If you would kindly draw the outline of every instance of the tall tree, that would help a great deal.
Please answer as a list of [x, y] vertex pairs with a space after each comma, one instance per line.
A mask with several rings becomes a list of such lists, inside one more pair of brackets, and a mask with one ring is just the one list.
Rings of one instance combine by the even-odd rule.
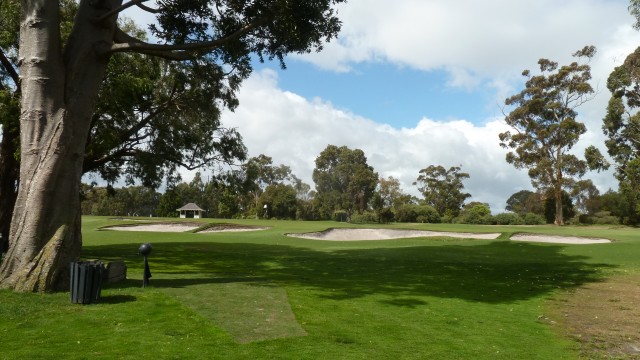
[[619, 182], [620, 193], [624, 193], [628, 201], [631, 211], [627, 220], [631, 224], [640, 224], [640, 187], [637, 182], [640, 176], [640, 124], [640, 47], [628, 55], [623, 64], [615, 68], [608, 78], [607, 86], [612, 95], [609, 101], [606, 115], [603, 121], [603, 131], [607, 139], [605, 143], [609, 154], [616, 166], [616, 176]]
[[[562, 201], [563, 189], [570, 187], [576, 177], [582, 177], [587, 169], [587, 162], [579, 159], [569, 152], [586, 130], [585, 125], [576, 120], [577, 115], [576, 108], [593, 98], [594, 91], [589, 82], [591, 78], [590, 67], [587, 63], [572, 62], [571, 64], [559, 67], [558, 63], [547, 59], [538, 60], [540, 75], [531, 75], [528, 69], [522, 73], [527, 80], [523, 91], [506, 99], [506, 105], [514, 108], [505, 118], [506, 123], [514, 130], [499, 134], [500, 145], [505, 148], [514, 150], [507, 154], [506, 161], [519, 169], [527, 168], [533, 186], [542, 192], [551, 191], [555, 199], [555, 224], [560, 225], [564, 224]], [[596, 49], [592, 46], [587, 46], [572, 55], [577, 58], [589, 60], [595, 55]]]
[[469, 178], [469, 174], [461, 171], [461, 166], [456, 166], [446, 169], [442, 166], [431, 165], [426, 168], [420, 170], [417, 180], [414, 184], [418, 186], [419, 191], [423, 194], [425, 203], [435, 208], [440, 216], [448, 216], [452, 218], [458, 215], [465, 201], [471, 194], [463, 192], [464, 188], [463, 180]]
[[[127, 183], [132, 184], [137, 180], [149, 187], [158, 187], [164, 178], [173, 179], [178, 166], [191, 170], [212, 165], [219, 162], [232, 162], [236, 159], [243, 160], [247, 155], [239, 134], [233, 129], [228, 129], [220, 127], [219, 102], [232, 109], [237, 105], [237, 101], [224, 83], [219, 71], [202, 71], [211, 68], [204, 62], [191, 66], [150, 57], [140, 54], [122, 54], [111, 58], [99, 94], [95, 111], [93, 115], [82, 168], [83, 173], [96, 173], [111, 184], [124, 176]], [[7, 240], [10, 217], [15, 203], [16, 185], [19, 164], [15, 156], [4, 156], [0, 170], [0, 184], [4, 184], [0, 192], [8, 195], [0, 197], [0, 220], [0, 227], [6, 234], [2, 237]], [[12, 122], [6, 124], [1, 154], [12, 154], [17, 152], [18, 144], [19, 111], [14, 111], [15, 115], [10, 117]], [[61, 38], [66, 41], [79, 5], [74, 0], [61, 1]], [[146, 34], [126, 18], [119, 21], [120, 28], [129, 35], [144, 38]], [[11, 40], [19, 33], [17, 24], [7, 36], [1, 36], [7, 45], [1, 48], [17, 54], [17, 42]], [[19, 11], [2, 11], [2, 22], [7, 25], [19, 22]], [[0, 6], [4, 9], [9, 5], [16, 2], [2, 2]], [[13, 56], [8, 62], [10, 70], [15, 60]], [[7, 34], [3, 27], [2, 34]]]
[[330, 218], [335, 210], [345, 210], [350, 217], [355, 211], [362, 213], [367, 207], [377, 184], [378, 176], [372, 167], [368, 165], [366, 156], [362, 150], [358, 149], [352, 150], [345, 146], [338, 147], [334, 145], [328, 145], [315, 160], [316, 165], [312, 177], [315, 183], [317, 192], [314, 200], [321, 216], [326, 219]]
[[[81, 248], [79, 191], [87, 141], [90, 134], [97, 96], [110, 60], [117, 53], [139, 53], [182, 62], [187, 66], [196, 67], [203, 63], [207, 69], [225, 75], [223, 82], [233, 94], [242, 80], [248, 77], [251, 71], [251, 56], [282, 60], [286, 54], [320, 49], [324, 40], [333, 38], [341, 27], [332, 6], [344, 0], [322, 0], [310, 2], [288, 0], [258, 1], [200, 1], [170, 0], [158, 2], [159, 9], [151, 9], [137, 0], [124, 3], [120, 0], [80, 0], [69, 38], [64, 42], [61, 33], [60, 1], [23, 0], [21, 6], [19, 65], [21, 100], [20, 183], [9, 236], [10, 249], [0, 268], [0, 286], [22, 291], [48, 291], [64, 283], [69, 263], [79, 256]], [[118, 27], [118, 15], [134, 4], [157, 13], [158, 26], [152, 26], [153, 36], [159, 40], [159, 44], [152, 44], [128, 34]]]

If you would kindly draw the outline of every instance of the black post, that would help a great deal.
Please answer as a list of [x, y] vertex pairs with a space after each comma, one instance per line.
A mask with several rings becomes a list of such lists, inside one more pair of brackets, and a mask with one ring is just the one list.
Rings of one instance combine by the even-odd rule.
[[149, 278], [152, 277], [149, 267], [148, 262], [147, 256], [150, 255], [152, 248], [151, 244], [147, 243], [140, 245], [139, 252], [139, 254], [143, 255], [144, 259], [144, 263], [143, 284], [143, 288], [147, 286], [149, 283]]
[[147, 257], [145, 254], [144, 259], [144, 269], [143, 284], [143, 288], [147, 286], [149, 283], [149, 278], [152, 277], [149, 267]]

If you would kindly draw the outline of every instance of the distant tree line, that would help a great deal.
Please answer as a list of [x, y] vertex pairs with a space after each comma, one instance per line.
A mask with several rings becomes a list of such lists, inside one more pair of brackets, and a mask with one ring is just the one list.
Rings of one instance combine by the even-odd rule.
[[[515, 193], [507, 200], [506, 212], [494, 216], [488, 204], [480, 202], [465, 202], [472, 195], [464, 191], [463, 181], [471, 176], [459, 166], [445, 167], [438, 165], [430, 165], [420, 170], [414, 184], [422, 195], [418, 197], [407, 194], [402, 189], [399, 180], [393, 177], [380, 177], [368, 163], [363, 150], [330, 145], [317, 156], [313, 177], [315, 190], [292, 173], [287, 165], [274, 165], [271, 157], [263, 155], [251, 158], [239, 167], [206, 179], [198, 172], [190, 182], [180, 182], [168, 185], [163, 194], [145, 186], [132, 186], [117, 188], [83, 184], [81, 194], [83, 215], [177, 217], [177, 209], [188, 203], [194, 203], [205, 210], [205, 218], [243, 218], [317, 220], [331, 220], [356, 223], [378, 223], [401, 222], [424, 223], [516, 224], [535, 224], [554, 223], [556, 212], [555, 195], [551, 192], [523, 190]], [[635, 224], [635, 206], [625, 195], [610, 190], [602, 195], [589, 179], [576, 182], [572, 192], [562, 192], [563, 213], [568, 222], [590, 224]]]

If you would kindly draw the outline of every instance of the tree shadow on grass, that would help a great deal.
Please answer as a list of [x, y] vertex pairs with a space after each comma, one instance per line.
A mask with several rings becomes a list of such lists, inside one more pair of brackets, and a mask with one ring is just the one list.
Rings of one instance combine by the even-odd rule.
[[[450, 245], [320, 251], [304, 248], [274, 245], [215, 243], [211, 242], [165, 243], [154, 245], [154, 252], [149, 260], [154, 278], [150, 281], [154, 287], [182, 287], [208, 283], [253, 282], [266, 286], [270, 282], [285, 286], [301, 286], [312, 289], [321, 297], [338, 300], [358, 298], [374, 294], [380, 294], [407, 299], [420, 296], [430, 296], [491, 303], [508, 303], [539, 296], [559, 288], [576, 287], [586, 283], [598, 281], [601, 275], [600, 270], [611, 265], [587, 263], [587, 257], [566, 255], [561, 252], [564, 246], [528, 244], [497, 241], [475, 245]], [[122, 258], [121, 254], [130, 254], [137, 244], [84, 247], [82, 256], [107, 260]], [[142, 271], [142, 260], [127, 258], [127, 264], [134, 273]], [[414, 306], [414, 302], [399, 301], [398, 306]], [[122, 288], [131, 283], [122, 283]]]

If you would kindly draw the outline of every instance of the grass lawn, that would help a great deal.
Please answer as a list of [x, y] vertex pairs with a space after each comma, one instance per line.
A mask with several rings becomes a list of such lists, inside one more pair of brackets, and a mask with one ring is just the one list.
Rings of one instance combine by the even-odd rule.
[[[481, 226], [438, 224], [413, 225], [397, 224], [383, 227], [464, 232], [502, 232], [498, 240], [470, 240], [439, 237], [376, 241], [342, 242], [296, 239], [283, 234], [318, 231], [333, 227], [353, 227], [343, 223], [241, 220], [233, 223], [271, 227], [261, 231], [208, 233], [165, 233], [101, 231], [102, 226], [128, 222], [101, 217], [83, 218], [83, 258], [105, 260], [124, 259], [129, 269], [127, 281], [104, 286], [100, 303], [91, 305], [70, 304], [69, 293], [38, 295], [0, 291], [0, 359], [384, 359], [573, 359], [613, 355], [599, 333], [580, 340], [575, 333], [593, 324], [580, 317], [580, 309], [602, 299], [601, 310], [614, 315], [635, 308], [620, 303], [628, 298], [615, 294], [617, 301], [603, 300], [614, 295], [595, 291], [587, 295], [583, 292], [613, 280], [623, 283], [626, 296], [638, 296], [634, 279], [640, 279], [640, 242], [637, 229], [622, 227], [553, 227]], [[611, 244], [575, 245], [543, 244], [507, 241], [508, 237], [515, 232], [527, 232], [615, 239]], [[149, 287], [142, 289], [142, 257], [136, 253], [140, 243], [151, 242], [154, 248], [149, 260], [152, 276]], [[631, 350], [614, 353], [621, 358], [634, 358], [633, 346], [640, 344], [637, 334], [620, 333], [629, 340], [615, 345]]]

